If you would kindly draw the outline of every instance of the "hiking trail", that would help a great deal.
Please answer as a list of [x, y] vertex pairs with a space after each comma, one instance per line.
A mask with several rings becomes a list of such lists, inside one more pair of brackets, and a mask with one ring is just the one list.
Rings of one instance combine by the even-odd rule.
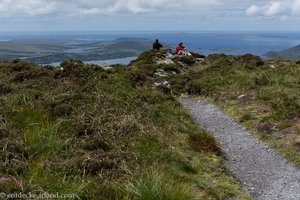
[[267, 145], [251, 136], [245, 129], [230, 118], [222, 111], [216, 107], [191, 98], [182, 98], [181, 101], [182, 105], [190, 111], [193, 117], [197, 122], [199, 124], [208, 131], [211, 132], [220, 144], [225, 155], [228, 169], [233, 172], [236, 177], [240, 180], [243, 185], [245, 190], [256, 200], [300, 200], [300, 171], [291, 164], [274, 150], [268, 147]]

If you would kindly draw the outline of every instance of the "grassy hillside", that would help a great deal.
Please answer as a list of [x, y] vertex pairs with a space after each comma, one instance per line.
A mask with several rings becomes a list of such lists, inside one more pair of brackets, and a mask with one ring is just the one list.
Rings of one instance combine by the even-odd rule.
[[[193, 199], [249, 199], [240, 186], [225, 169], [219, 147], [212, 136], [194, 124], [189, 114], [182, 109], [168, 88], [153, 86], [152, 82], [159, 78], [151, 76], [158, 70], [186, 72], [179, 63], [195, 62], [188, 59], [179, 59], [177, 64], [169, 65], [152, 65], [152, 57], [161, 55], [151, 52], [133, 63], [129, 69], [117, 65], [114, 70], [106, 71], [95, 66], [86, 65], [79, 61], [64, 62], [62, 68], [40, 67], [30, 63], [20, 62], [0, 62], [0, 177], [10, 178], [11, 181], [0, 183], [1, 192], [10, 193], [17, 192], [75, 194], [81, 199], [142, 199], [184, 200]], [[179, 92], [179, 85], [175, 91]]]
[[171, 85], [171, 93], [176, 94], [180, 94], [184, 93], [193, 95], [207, 101], [218, 105], [224, 109], [252, 132], [256, 137], [261, 139], [277, 149], [300, 168], [300, 65], [292, 61], [275, 60], [263, 61], [258, 57], [250, 55], [238, 56], [210, 55], [201, 63], [179, 74], [166, 77]]

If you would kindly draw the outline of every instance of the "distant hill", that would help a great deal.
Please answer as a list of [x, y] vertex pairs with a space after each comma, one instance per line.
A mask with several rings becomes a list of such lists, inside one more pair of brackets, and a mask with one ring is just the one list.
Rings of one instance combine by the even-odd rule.
[[297, 45], [297, 46], [281, 51], [278, 52], [278, 51], [269, 52], [264, 55], [265, 56], [269, 58], [287, 59], [296, 60], [300, 60], [300, 45]]
[[121, 38], [116, 38], [118, 39], [114, 40], [114, 42], [118, 42], [131, 41], [141, 42], [148, 41], [148, 42], [152, 40], [146, 39], [148, 38], [143, 38], [129, 37], [119, 37]]
[[34, 39], [27, 39], [4, 42], [0, 42], [0, 60], [9, 60], [20, 59], [25, 61], [29, 61], [40, 64], [48, 64], [72, 59], [85, 61], [115, 59], [138, 56], [142, 52], [151, 49], [153, 41], [142, 38], [119, 38], [112, 41], [101, 41], [88, 42], [81, 40], [67, 40], [63, 39], [51, 40], [44, 40], [42, 41]]
[[127, 49], [137, 51], [139, 52], [151, 49], [152, 41], [148, 40], [136, 40], [138, 41], [132, 40], [121, 41], [119, 40], [115, 42], [106, 46], [105, 45], [105, 50], [110, 51], [123, 51]]

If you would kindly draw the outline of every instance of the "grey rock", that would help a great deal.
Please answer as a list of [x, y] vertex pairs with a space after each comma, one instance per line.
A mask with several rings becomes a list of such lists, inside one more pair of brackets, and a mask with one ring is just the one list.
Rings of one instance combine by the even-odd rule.
[[169, 58], [165, 58], [167, 59], [157, 61], [156, 64], [160, 65], [161, 64], [174, 64], [174, 62]]

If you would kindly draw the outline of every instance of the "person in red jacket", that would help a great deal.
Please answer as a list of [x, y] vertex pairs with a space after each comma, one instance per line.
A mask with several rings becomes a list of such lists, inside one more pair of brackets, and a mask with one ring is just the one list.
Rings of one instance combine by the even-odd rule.
[[177, 54], [181, 54], [185, 52], [186, 48], [184, 47], [182, 42], [180, 42], [176, 48], [176, 52]]

